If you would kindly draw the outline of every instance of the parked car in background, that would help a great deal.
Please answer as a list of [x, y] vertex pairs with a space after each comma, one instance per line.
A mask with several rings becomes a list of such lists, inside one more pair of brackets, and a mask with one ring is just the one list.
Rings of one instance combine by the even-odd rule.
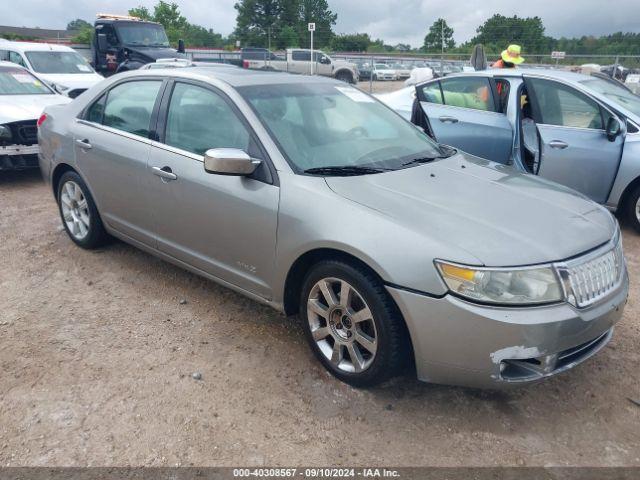
[[45, 106], [63, 104], [70, 102], [69, 98], [58, 94], [26, 69], [10, 62], [0, 62], [0, 171], [34, 168], [38, 166], [37, 122], [40, 117]]
[[413, 99], [417, 96], [422, 112], [415, 120], [437, 141], [503, 164], [512, 164], [519, 169], [570, 187], [614, 211], [620, 211], [640, 232], [640, 99], [617, 81], [601, 76], [589, 76], [558, 70], [518, 70], [493, 70], [449, 76], [443, 79], [426, 82], [398, 93], [377, 96], [407, 118], [411, 118]]
[[490, 387], [536, 381], [569, 369], [600, 351], [612, 337], [614, 325], [622, 316], [629, 286], [617, 222], [607, 210], [565, 187], [439, 145], [368, 94], [332, 79], [270, 72], [195, 67], [125, 73], [108, 79], [66, 107], [49, 107], [39, 130], [42, 171], [58, 203], [63, 224], [71, 240], [82, 248], [96, 248], [110, 234], [286, 313], [299, 315], [310, 346], [327, 371], [356, 387], [379, 383], [414, 362], [419, 379], [432, 382]]
[[392, 65], [392, 67], [396, 72], [397, 78], [400, 80], [406, 79], [410, 77], [411, 73], [411, 68], [408, 66], [401, 63], [396, 63]]
[[0, 61], [8, 61], [19, 65], [32, 71], [41, 79], [45, 81], [59, 93], [72, 98], [76, 97], [92, 86], [101, 81], [103, 77], [95, 72], [87, 60], [72, 48], [62, 45], [42, 43], [12, 42], [5, 41], [0, 43]]
[[231, 64], [215, 62], [194, 61], [186, 59], [159, 59], [155, 62], [149, 63], [141, 67], [140, 69], [147, 70], [151, 70], [169, 68], [185, 68], [203, 66], [201, 67], [222, 68], [230, 68], [234, 69], [239, 67], [235, 65]]
[[359, 80], [361, 81], [366, 80], [371, 80], [372, 67], [370, 62], [361, 60], [355, 60], [352, 62], [356, 65], [358, 72]]
[[372, 70], [373, 80], [380, 81], [394, 81], [398, 80], [398, 76], [396, 70], [390, 66], [386, 64], [382, 63], [375, 63]]
[[[276, 56], [270, 57], [266, 59], [245, 57], [243, 53], [243, 67], [256, 70], [275, 70], [307, 75], [311, 73], [311, 50], [305, 49], [287, 49], [285, 58], [280, 59]], [[313, 64], [313, 73], [317, 75], [331, 77], [347, 83], [357, 83], [359, 79], [357, 66], [353, 63], [342, 60], [333, 59], [321, 51], [314, 49], [313, 54], [314, 61]]]
[[625, 85], [632, 93], [636, 95], [640, 95], [640, 74], [636, 73], [632, 73], [626, 76]]

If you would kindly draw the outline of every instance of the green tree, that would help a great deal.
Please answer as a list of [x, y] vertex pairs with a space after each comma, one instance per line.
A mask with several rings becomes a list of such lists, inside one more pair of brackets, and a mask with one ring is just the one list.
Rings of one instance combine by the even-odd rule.
[[278, 0], [242, 0], [233, 5], [237, 11], [236, 28], [235, 33], [241, 41], [243, 46], [267, 47], [269, 42], [269, 36], [273, 37], [280, 32], [281, 26], [281, 21], [284, 11], [283, 6], [283, 2]]
[[179, 39], [183, 39], [188, 46], [199, 47], [220, 48], [226, 45], [221, 35], [216, 33], [212, 30], [201, 26], [189, 23], [185, 17], [179, 12], [179, 6], [175, 3], [161, 0], [153, 7], [153, 14], [151, 14], [148, 8], [143, 6], [135, 8], [129, 10], [129, 15], [135, 16], [144, 20], [157, 22], [163, 25], [165, 29], [170, 42], [175, 45]]
[[129, 9], [128, 14], [131, 16], [137, 17], [143, 20], [149, 21], [153, 21], [153, 17], [148, 8], [144, 6], [140, 6], [136, 8]]
[[338, 16], [330, 10], [326, 0], [300, 0], [300, 17], [299, 21], [300, 43], [304, 48], [309, 48], [310, 40], [310, 35], [308, 31], [308, 23], [316, 23], [316, 29], [314, 33], [314, 47], [323, 48], [329, 46], [332, 38], [334, 34], [332, 29], [335, 24]]
[[364, 33], [358, 34], [349, 34], [337, 35], [332, 38], [330, 45], [331, 50], [335, 52], [366, 52], [371, 44], [371, 40], [368, 34]]
[[82, 19], [77, 19], [70, 21], [67, 25], [66, 30], [69, 31], [79, 31], [83, 29], [90, 28], [92, 28], [92, 24]]
[[447, 24], [446, 20], [442, 18], [438, 18], [431, 26], [424, 40], [423, 49], [428, 52], [441, 52], [444, 46], [445, 51], [455, 47], [455, 42], [453, 38], [454, 30]]
[[80, 19], [76, 19], [71, 21], [67, 25], [66, 30], [74, 34], [71, 40], [72, 43], [81, 44], [90, 44], [93, 32], [93, 26], [88, 22], [84, 20]]
[[488, 51], [501, 51], [506, 48], [509, 44], [515, 43], [521, 45], [524, 52], [549, 53], [555, 44], [552, 38], [545, 36], [545, 28], [540, 17], [533, 17], [521, 18], [517, 16], [507, 17], [499, 14], [495, 14], [476, 30], [477, 34], [469, 43], [470, 45], [483, 44]]

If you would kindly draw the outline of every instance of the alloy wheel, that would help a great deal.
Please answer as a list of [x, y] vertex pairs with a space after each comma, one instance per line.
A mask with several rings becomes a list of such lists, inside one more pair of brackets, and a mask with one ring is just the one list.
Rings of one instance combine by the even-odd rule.
[[90, 227], [90, 214], [87, 200], [81, 188], [76, 182], [69, 180], [62, 187], [60, 197], [60, 202], [63, 219], [70, 234], [77, 240], [82, 240], [88, 235]]
[[378, 344], [378, 338], [375, 323], [370, 308], [355, 288], [346, 281], [336, 278], [323, 278], [312, 287], [307, 303], [307, 317], [313, 339], [324, 356], [339, 370], [352, 373], [359, 373], [367, 369], [374, 361]]
[[637, 221], [640, 223], [640, 197], [639, 197], [636, 203], [635, 208], [635, 213]]

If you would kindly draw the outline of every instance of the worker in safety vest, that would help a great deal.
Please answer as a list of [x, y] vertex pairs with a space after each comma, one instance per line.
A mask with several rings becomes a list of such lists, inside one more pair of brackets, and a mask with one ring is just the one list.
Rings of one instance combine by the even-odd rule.
[[496, 62], [491, 66], [494, 68], [514, 68], [518, 65], [524, 62], [524, 58], [521, 55], [521, 46], [514, 44], [508, 46], [508, 48], [501, 53], [501, 59]]

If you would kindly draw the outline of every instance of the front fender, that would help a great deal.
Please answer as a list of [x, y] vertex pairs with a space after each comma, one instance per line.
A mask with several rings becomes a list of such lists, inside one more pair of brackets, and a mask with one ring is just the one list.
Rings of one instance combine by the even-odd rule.
[[433, 251], [438, 249], [432, 241], [413, 229], [382, 213], [343, 197], [331, 190], [323, 178], [290, 174], [280, 174], [281, 191], [274, 277], [272, 282], [275, 302], [282, 303], [287, 275], [294, 264], [304, 253], [319, 249], [332, 249], [354, 256], [370, 267], [385, 283], [440, 296], [446, 294], [446, 288], [439, 276], [433, 263]]

